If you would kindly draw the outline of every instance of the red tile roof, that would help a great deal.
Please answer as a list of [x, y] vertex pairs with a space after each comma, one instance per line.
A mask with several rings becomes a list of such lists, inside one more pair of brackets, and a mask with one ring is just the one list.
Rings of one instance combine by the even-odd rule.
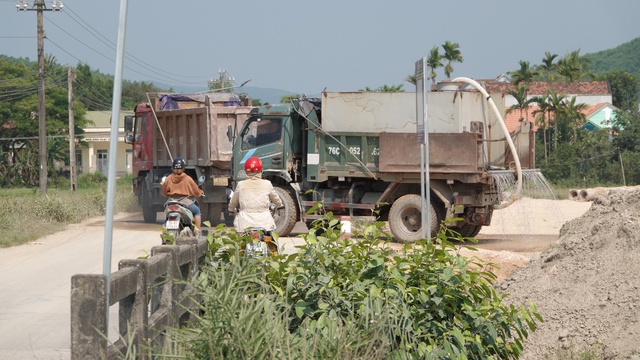
[[[559, 82], [553, 82], [549, 83], [545, 82], [534, 82], [527, 84], [528, 88], [527, 94], [530, 96], [533, 95], [541, 95], [546, 94], [547, 90], [551, 89], [560, 94], [600, 95], [611, 94], [607, 81], [594, 81], [592, 82], [575, 82], [571, 83]], [[496, 93], [505, 93], [509, 90], [515, 90], [515, 86], [513, 83], [489, 81], [483, 84], [489, 94]]]

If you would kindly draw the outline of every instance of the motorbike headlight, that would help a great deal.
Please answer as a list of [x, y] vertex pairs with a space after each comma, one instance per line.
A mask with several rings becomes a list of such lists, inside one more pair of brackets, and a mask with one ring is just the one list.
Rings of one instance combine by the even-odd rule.
[[167, 177], [166, 175], [162, 177], [161, 181], [161, 185], [163, 185], [164, 184]]

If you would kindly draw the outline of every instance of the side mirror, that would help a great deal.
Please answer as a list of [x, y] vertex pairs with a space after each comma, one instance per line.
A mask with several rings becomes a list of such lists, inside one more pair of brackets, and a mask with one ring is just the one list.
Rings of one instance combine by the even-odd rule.
[[133, 135], [129, 134], [127, 134], [126, 136], [125, 134], [124, 142], [128, 144], [133, 144], [134, 142]]
[[124, 128], [125, 132], [131, 132], [133, 129], [133, 123], [134, 117], [130, 115], [124, 117]]
[[227, 136], [229, 141], [232, 142], [233, 142], [233, 127], [230, 125], [229, 124], [227, 131]]

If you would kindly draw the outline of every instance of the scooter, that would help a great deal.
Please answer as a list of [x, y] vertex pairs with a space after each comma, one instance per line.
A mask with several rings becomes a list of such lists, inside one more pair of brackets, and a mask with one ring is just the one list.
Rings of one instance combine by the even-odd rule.
[[[194, 220], [194, 216], [187, 206], [178, 201], [169, 200], [164, 204], [165, 221], [163, 226], [172, 237], [174, 241], [180, 236], [189, 237], [195, 235]], [[162, 245], [166, 245], [166, 240], [163, 236]]]
[[245, 248], [245, 255], [251, 257], [267, 257], [273, 255], [278, 255], [279, 253], [278, 247], [273, 238], [271, 232], [263, 228], [259, 228], [251, 228], [244, 233], [249, 235], [251, 239], [247, 244]]

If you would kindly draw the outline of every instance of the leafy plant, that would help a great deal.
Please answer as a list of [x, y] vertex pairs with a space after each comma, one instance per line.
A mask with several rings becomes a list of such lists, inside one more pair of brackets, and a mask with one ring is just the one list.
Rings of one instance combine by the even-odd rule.
[[239, 234], [226, 232], [219, 226], [209, 237], [209, 254], [206, 265], [194, 285], [202, 302], [202, 311], [193, 314], [193, 326], [176, 332], [175, 337], [186, 357], [205, 358], [251, 358], [274, 359], [344, 358], [381, 359], [431, 358], [488, 359], [518, 358], [523, 348], [523, 342], [541, 319], [533, 303], [519, 308], [502, 304], [504, 296], [493, 289], [492, 265], [461, 256], [449, 240], [453, 238], [462, 241], [455, 233], [444, 230], [434, 240], [406, 246], [397, 254], [377, 239], [384, 235], [380, 223], [372, 223], [352, 239], [341, 235], [339, 219], [328, 213], [323, 218], [314, 222], [297, 253], [260, 259], [242, 257], [243, 243], [247, 241]]

